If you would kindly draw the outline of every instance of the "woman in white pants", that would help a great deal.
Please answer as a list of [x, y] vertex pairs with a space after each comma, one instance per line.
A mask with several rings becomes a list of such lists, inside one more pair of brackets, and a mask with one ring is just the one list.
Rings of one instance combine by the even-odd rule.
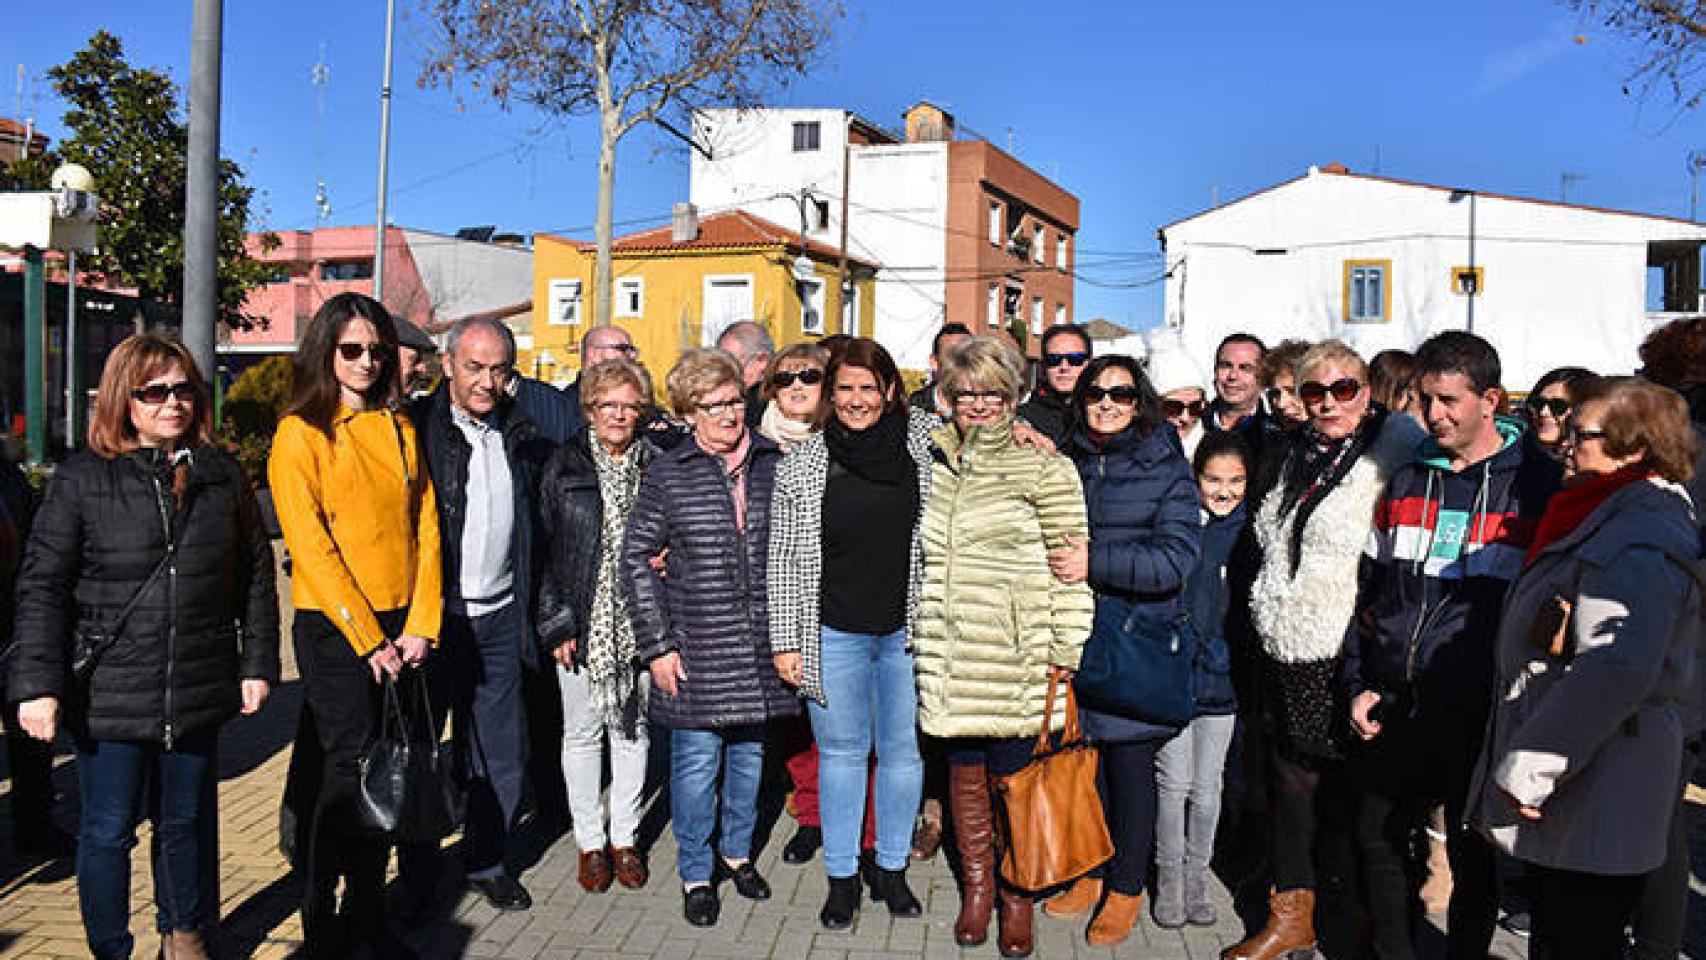
[[[540, 637], [557, 662], [564, 720], [562, 765], [580, 858], [579, 881], [588, 892], [604, 892], [614, 880], [631, 890], [645, 886], [649, 868], [635, 846], [649, 749], [646, 721], [647, 671], [640, 666], [625, 594], [617, 578], [617, 560], [641, 474], [656, 450], [636, 433], [651, 411], [652, 384], [646, 370], [630, 360], [616, 359], [598, 364], [581, 374], [581, 400], [589, 427], [569, 438], [549, 463], [541, 482], [540, 503], [546, 560], [537, 611]], [[609, 829], [600, 797], [605, 744], [610, 749]]]

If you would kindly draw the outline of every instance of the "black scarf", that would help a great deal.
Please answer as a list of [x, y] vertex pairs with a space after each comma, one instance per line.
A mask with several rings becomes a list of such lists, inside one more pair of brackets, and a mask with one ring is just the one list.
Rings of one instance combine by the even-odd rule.
[[1370, 404], [1368, 413], [1350, 436], [1336, 439], [1326, 437], [1307, 424], [1294, 438], [1292, 450], [1282, 471], [1283, 478], [1279, 514], [1281, 518], [1295, 509], [1297, 515], [1292, 528], [1289, 549], [1291, 570], [1294, 576], [1300, 560], [1301, 542], [1306, 525], [1315, 507], [1341, 482], [1375, 438], [1383, 425], [1386, 412], [1376, 404]]
[[831, 458], [850, 472], [870, 482], [883, 485], [898, 485], [916, 477], [916, 468], [907, 446], [909, 414], [902, 409], [887, 411], [868, 429], [856, 431], [848, 427], [837, 417], [831, 416], [824, 430], [825, 441]]

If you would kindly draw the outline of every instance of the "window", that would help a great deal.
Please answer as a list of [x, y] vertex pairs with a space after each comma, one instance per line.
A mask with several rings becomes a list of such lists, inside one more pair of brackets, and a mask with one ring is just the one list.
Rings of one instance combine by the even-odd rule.
[[1034, 262], [1041, 265], [1045, 262], [1045, 242], [1046, 234], [1044, 228], [1039, 226], [1033, 229], [1032, 248], [1031, 254]]
[[992, 202], [989, 213], [988, 238], [990, 243], [998, 247], [1002, 245], [1004, 237], [1003, 220], [1003, 205], [998, 202]]
[[1062, 326], [1069, 323], [1066, 304], [1061, 303], [1057, 303], [1055, 307], [1055, 313], [1054, 326]]
[[570, 326], [581, 324], [581, 284], [580, 280], [554, 279], [549, 282], [549, 303], [548, 324]]
[[1345, 262], [1343, 303], [1345, 323], [1370, 323], [1385, 322], [1390, 319], [1390, 260], [1356, 260]]
[[797, 122], [792, 125], [793, 135], [793, 152], [814, 152], [820, 149], [820, 123], [815, 121], [809, 122]]
[[1451, 290], [1453, 294], [1462, 295], [1479, 295], [1484, 293], [1484, 268], [1479, 266], [1474, 267], [1464, 266], [1454, 266], [1451, 270]]
[[1044, 300], [1039, 297], [1033, 297], [1031, 305], [1031, 333], [1036, 334], [1042, 334], [1044, 327]]
[[373, 275], [373, 264], [371, 260], [322, 264], [321, 279], [325, 281], [347, 281], [371, 279]]
[[1068, 246], [1071, 238], [1065, 234], [1061, 234], [1056, 245], [1055, 258], [1055, 267], [1064, 273], [1068, 268]]
[[799, 290], [802, 304], [801, 331], [808, 334], [824, 334], [825, 282], [818, 279], [799, 281]]
[[617, 279], [615, 313], [617, 317], [643, 317], [644, 293], [644, 278], [632, 277]]
[[987, 322], [989, 326], [996, 327], [1000, 325], [1001, 313], [1001, 299], [998, 285], [993, 283], [988, 285], [987, 316]]
[[828, 200], [815, 199], [812, 201], [814, 222], [814, 231], [827, 231], [829, 227], [830, 208]]
[[841, 331], [856, 337], [861, 336], [860, 310], [861, 298], [859, 289], [848, 282], [844, 308], [844, 319]]

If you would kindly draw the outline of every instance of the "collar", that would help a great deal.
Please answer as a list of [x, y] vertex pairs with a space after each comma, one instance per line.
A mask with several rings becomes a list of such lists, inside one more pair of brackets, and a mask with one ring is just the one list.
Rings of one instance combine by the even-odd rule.
[[470, 430], [482, 434], [492, 432], [498, 429], [496, 422], [496, 409], [490, 416], [483, 418], [475, 417], [452, 402], [449, 406], [451, 419], [454, 424], [465, 431]]

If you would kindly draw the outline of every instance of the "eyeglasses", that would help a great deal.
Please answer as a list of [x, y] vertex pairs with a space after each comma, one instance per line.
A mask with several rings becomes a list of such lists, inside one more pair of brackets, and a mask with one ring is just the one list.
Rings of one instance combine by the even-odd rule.
[[1549, 398], [1534, 397], [1529, 399], [1528, 406], [1537, 415], [1543, 412], [1549, 413], [1555, 419], [1562, 419], [1570, 412], [1571, 404], [1569, 400], [1557, 397]]
[[612, 417], [619, 413], [638, 416], [646, 410], [645, 404], [614, 401], [602, 401], [593, 404], [593, 410], [601, 416]]
[[953, 392], [952, 399], [956, 405], [972, 406], [981, 403], [992, 405], [999, 405], [1005, 402], [1007, 398], [1004, 393], [997, 391], [982, 391], [962, 390]]
[[712, 417], [722, 417], [738, 413], [745, 408], [746, 402], [745, 398], [737, 397], [737, 398], [725, 401], [697, 404], [698, 410]]
[[1179, 416], [1188, 412], [1191, 417], [1200, 417], [1206, 405], [1203, 400], [1183, 401], [1175, 399], [1163, 399], [1161, 403], [1164, 415], [1170, 418]]
[[1314, 404], [1323, 401], [1329, 393], [1337, 403], [1347, 403], [1356, 398], [1363, 388], [1361, 382], [1354, 378], [1342, 378], [1327, 385], [1317, 381], [1305, 381], [1297, 387], [1298, 396], [1306, 403]]
[[638, 347], [631, 343], [619, 343], [615, 344], [590, 344], [586, 347], [588, 352], [595, 350], [604, 350], [616, 352], [629, 356], [633, 356], [639, 353]]
[[1105, 399], [1111, 399], [1116, 405], [1127, 406], [1135, 404], [1138, 394], [1136, 387], [1122, 384], [1104, 388], [1096, 385], [1085, 386], [1084, 393], [1087, 403], [1097, 403]]
[[381, 342], [363, 343], [349, 341], [337, 343], [338, 354], [345, 362], [355, 362], [361, 358], [364, 353], [375, 363], [382, 362], [387, 349]]
[[1085, 365], [1090, 359], [1090, 354], [1086, 352], [1072, 352], [1070, 353], [1044, 353], [1044, 362], [1046, 367], [1054, 367], [1064, 364], [1076, 367]]
[[780, 390], [790, 387], [797, 381], [802, 384], [808, 386], [820, 384], [824, 378], [824, 371], [817, 368], [809, 368], [804, 370], [792, 371], [779, 371], [772, 375], [771, 380], [772, 385]]
[[193, 403], [197, 398], [198, 391], [194, 384], [186, 381], [169, 384], [152, 384], [131, 390], [131, 396], [138, 401], [153, 406], [162, 405], [170, 396], [186, 404]]
[[1602, 440], [1608, 435], [1604, 429], [1581, 429], [1573, 425], [1565, 428], [1563, 432], [1563, 442], [1568, 445], [1574, 447], [1588, 441], [1597, 439]]

